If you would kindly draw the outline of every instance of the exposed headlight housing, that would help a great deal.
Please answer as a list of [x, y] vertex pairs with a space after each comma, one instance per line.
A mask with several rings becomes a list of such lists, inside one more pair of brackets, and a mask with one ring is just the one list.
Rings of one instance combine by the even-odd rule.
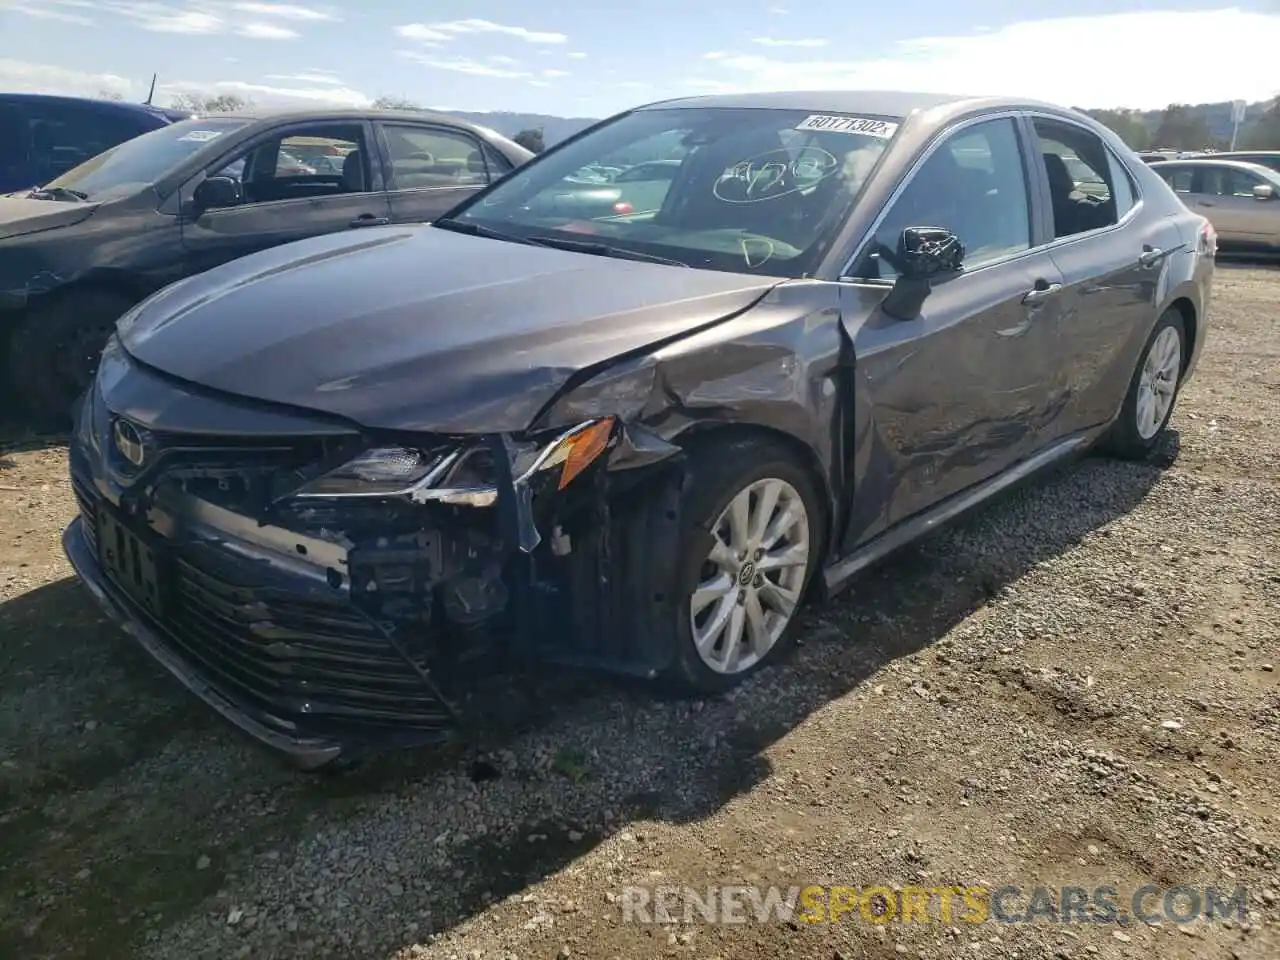
[[400, 447], [382, 447], [365, 451], [342, 465], [310, 481], [295, 492], [294, 496], [306, 498], [363, 497], [387, 497], [410, 496], [422, 483], [434, 481], [457, 457], [457, 452], [447, 455]]
[[[431, 502], [480, 507], [492, 506], [498, 495], [486, 446], [475, 445], [443, 453], [400, 447], [385, 447], [368, 450], [337, 468], [303, 485], [293, 496], [301, 498], [402, 497], [421, 503]], [[530, 444], [514, 458], [512, 472], [517, 486], [554, 478], [556, 491], [564, 489], [610, 447], [617, 418], [610, 416], [585, 421], [542, 444]]]

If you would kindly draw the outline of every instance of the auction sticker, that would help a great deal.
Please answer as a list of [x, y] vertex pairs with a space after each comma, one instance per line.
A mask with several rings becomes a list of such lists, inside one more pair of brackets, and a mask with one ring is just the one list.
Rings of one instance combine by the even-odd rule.
[[213, 140], [220, 136], [223, 131], [213, 130], [193, 130], [180, 137], [178, 141], [193, 142], [208, 142]]
[[826, 131], [864, 135], [885, 139], [891, 138], [898, 128], [898, 123], [875, 119], [836, 115], [810, 115], [795, 128], [799, 130]]

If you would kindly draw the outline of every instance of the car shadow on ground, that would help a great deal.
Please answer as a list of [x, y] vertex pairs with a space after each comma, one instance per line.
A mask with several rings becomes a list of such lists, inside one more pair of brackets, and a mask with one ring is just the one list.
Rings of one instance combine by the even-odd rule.
[[[267, 842], [279, 849], [336, 829], [380, 798], [409, 798], [426, 816], [449, 802], [459, 780], [471, 779], [494, 820], [516, 823], [516, 835], [492, 833], [451, 846], [443, 862], [430, 837], [399, 852], [410, 870], [442, 878], [418, 903], [431, 919], [416, 936], [453, 927], [491, 904], [559, 871], [599, 842], [636, 820], [701, 821], [772, 775], [767, 749], [821, 707], [852, 692], [889, 663], [922, 651], [1037, 565], [1063, 553], [1139, 504], [1177, 454], [1176, 432], [1149, 463], [1126, 463], [1091, 457], [1047, 474], [902, 552], [858, 579], [847, 594], [806, 610], [799, 625], [800, 646], [784, 665], [764, 672], [727, 697], [695, 702], [661, 700], [650, 686], [551, 669], [494, 679], [473, 689], [468, 709], [485, 720], [473, 738], [455, 747], [380, 755], [351, 772], [302, 776], [248, 743], [178, 686], [114, 628], [102, 621], [77, 582], [67, 578], [0, 604], [0, 743], [7, 742], [0, 778], [0, 860], [18, 865], [0, 885], [0, 901], [19, 895], [44, 921], [20, 934], [14, 925], [25, 905], [0, 924], [0, 953], [31, 956], [70, 944], [96, 958], [132, 956], [155, 911], [172, 920], [206, 901]], [[155, 775], [144, 771], [162, 754], [181, 764], [181, 772], [147, 786], [174, 796], [148, 801], [183, 813], [172, 821], [130, 826], [120, 793], [82, 826], [80, 837], [112, 837], [110, 881], [71, 902], [48, 896], [47, 888], [75, 871], [65, 850], [54, 867], [43, 832], [53, 811], [105, 783]], [[205, 874], [193, 874], [190, 861], [211, 830], [218, 830], [225, 856]], [[176, 857], [119, 847], [146, 838], [145, 846], [181, 851]], [[105, 740], [90, 724], [110, 725], [116, 734]], [[266, 811], [243, 812], [271, 795]]]

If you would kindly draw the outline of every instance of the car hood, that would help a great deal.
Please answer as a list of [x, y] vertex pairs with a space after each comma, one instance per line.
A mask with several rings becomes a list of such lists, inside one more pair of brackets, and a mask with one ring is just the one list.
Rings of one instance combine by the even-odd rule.
[[186, 381], [231, 394], [332, 414], [369, 428], [457, 433], [523, 431], [575, 373], [744, 311], [780, 281], [775, 277], [756, 277], [603, 257], [471, 236], [422, 225], [366, 229], [305, 240], [254, 254], [175, 284], [145, 302], [119, 325], [122, 345], [137, 361]]
[[0, 195], [0, 239], [22, 236], [55, 228], [73, 225], [89, 217], [100, 205], [95, 203], [29, 199], [24, 196]]

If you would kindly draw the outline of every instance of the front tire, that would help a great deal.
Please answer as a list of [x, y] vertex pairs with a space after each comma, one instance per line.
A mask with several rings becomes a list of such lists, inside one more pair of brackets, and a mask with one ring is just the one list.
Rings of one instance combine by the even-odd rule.
[[810, 477], [782, 445], [752, 439], [737, 439], [722, 445], [710, 443], [695, 448], [689, 456], [690, 482], [684, 497], [677, 577], [681, 599], [676, 627], [676, 655], [668, 677], [679, 691], [695, 694], [715, 694], [728, 690], [781, 656], [792, 643], [795, 614], [820, 563], [825, 536], [824, 509]]
[[114, 330], [116, 320], [134, 304], [129, 298], [106, 290], [87, 290], [71, 294], [34, 309], [22, 320], [12, 335], [9, 346], [10, 379], [20, 404], [37, 425], [67, 427], [72, 419], [72, 405], [92, 382], [103, 349]]
[[1131, 382], [1118, 418], [1111, 428], [1103, 444], [1105, 451], [1124, 459], [1141, 460], [1149, 457], [1160, 441], [1173, 412], [1185, 363], [1187, 340], [1184, 320], [1177, 310], [1169, 309], [1159, 318], [1145, 346]]

